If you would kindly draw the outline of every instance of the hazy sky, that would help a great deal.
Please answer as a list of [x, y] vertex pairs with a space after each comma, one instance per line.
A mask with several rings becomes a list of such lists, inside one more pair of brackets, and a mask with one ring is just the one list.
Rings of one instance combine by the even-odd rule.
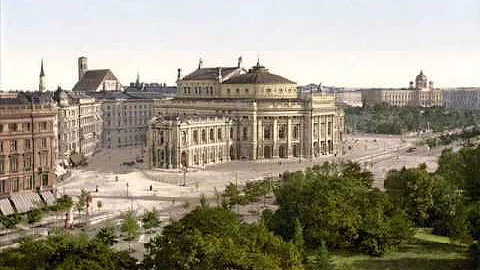
[[174, 84], [177, 68], [182, 68], [184, 75], [197, 67], [198, 59], [202, 56], [205, 66], [236, 66], [237, 56], [243, 56], [245, 67], [254, 66], [258, 54], [262, 63], [272, 72], [286, 77], [300, 84], [321, 82], [325, 85], [356, 87], [382, 86], [389, 87], [406, 87], [420, 69], [439, 87], [460, 86], [480, 86], [480, 0], [294, 0], [289, 1], [273, 0], [205, 0], [201, 1], [173, 0], [90, 0], [1, 0], [1, 41], [0, 54], [1, 74], [0, 89], [37, 89], [40, 61], [44, 58], [48, 90], [60, 85], [68, 90], [77, 82], [77, 57], [87, 55], [89, 68], [94, 69], [110, 68], [123, 84], [134, 81], [138, 70], [142, 81]]

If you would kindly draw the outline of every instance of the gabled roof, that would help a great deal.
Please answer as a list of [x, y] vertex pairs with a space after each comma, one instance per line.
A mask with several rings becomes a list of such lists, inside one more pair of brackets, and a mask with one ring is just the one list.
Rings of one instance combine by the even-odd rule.
[[102, 69], [98, 70], [88, 70], [83, 76], [72, 89], [74, 91], [93, 91], [97, 89], [101, 84], [104, 80], [118, 80], [112, 72], [108, 69]]
[[214, 80], [218, 79], [219, 72], [221, 72], [223, 78], [228, 77], [234, 73], [239, 72], [244, 69], [237, 67], [215, 67], [213, 68], [200, 68], [189, 74], [183, 77], [182, 80]]

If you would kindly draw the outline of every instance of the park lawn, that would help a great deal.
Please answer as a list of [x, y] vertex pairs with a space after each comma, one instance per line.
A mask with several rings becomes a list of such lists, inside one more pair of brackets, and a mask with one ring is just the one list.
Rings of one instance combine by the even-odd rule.
[[373, 257], [361, 254], [353, 254], [350, 252], [332, 250], [331, 254], [334, 262], [341, 270], [343, 265], [345, 269], [366, 270], [425, 270], [470, 269], [470, 260], [468, 259], [467, 248], [465, 245], [459, 245], [451, 243], [447, 237], [436, 236], [424, 230], [419, 230], [413, 239], [401, 246], [397, 251], [393, 251], [388, 253], [382, 257]]

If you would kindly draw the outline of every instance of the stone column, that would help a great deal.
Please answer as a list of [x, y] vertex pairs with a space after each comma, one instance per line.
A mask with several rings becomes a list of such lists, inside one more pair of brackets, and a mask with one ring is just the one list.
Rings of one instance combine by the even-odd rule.
[[257, 155], [257, 159], [262, 159], [264, 158], [263, 147], [263, 128], [262, 119], [258, 119], [257, 122], [257, 131], [258, 129], [257, 136], [257, 142], [258, 140], [257, 146], [257, 150], [258, 154]]
[[257, 133], [258, 133], [257, 128], [257, 115], [256, 111], [257, 111], [256, 107], [256, 103], [253, 103], [253, 111], [252, 118], [249, 125], [250, 125], [252, 130], [251, 135], [252, 140], [251, 147], [251, 151], [250, 159], [252, 160], [256, 160], [257, 158], [257, 151], [258, 146]]
[[287, 157], [291, 157], [293, 155], [292, 142], [292, 119], [289, 117], [287, 121]]
[[277, 118], [274, 118], [273, 127], [273, 133], [272, 131], [273, 139], [273, 153], [272, 158], [279, 158], [279, 153], [278, 136], [278, 127]]

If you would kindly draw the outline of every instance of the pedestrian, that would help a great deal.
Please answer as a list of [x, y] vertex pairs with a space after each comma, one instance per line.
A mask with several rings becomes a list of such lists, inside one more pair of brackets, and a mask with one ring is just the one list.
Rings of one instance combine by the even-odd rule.
[[98, 185], [96, 185], [95, 192], [98, 193]]
[[152, 185], [150, 185], [149, 188], [150, 191], [154, 190], [153, 189]]

